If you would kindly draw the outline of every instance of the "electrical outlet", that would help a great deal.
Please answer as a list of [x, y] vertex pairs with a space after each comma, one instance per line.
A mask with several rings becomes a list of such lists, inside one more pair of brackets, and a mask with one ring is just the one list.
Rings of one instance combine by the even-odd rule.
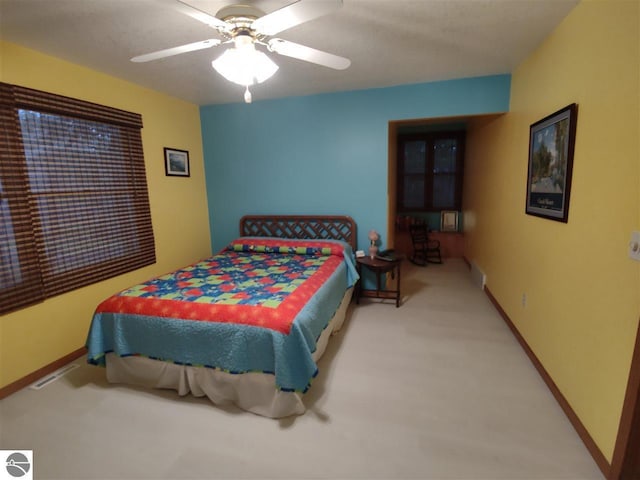
[[523, 308], [526, 307], [527, 301], [527, 297], [526, 293], [524, 293], [522, 294], [521, 303]]
[[640, 231], [634, 231], [631, 236], [631, 240], [629, 243], [629, 257], [634, 260], [640, 261]]

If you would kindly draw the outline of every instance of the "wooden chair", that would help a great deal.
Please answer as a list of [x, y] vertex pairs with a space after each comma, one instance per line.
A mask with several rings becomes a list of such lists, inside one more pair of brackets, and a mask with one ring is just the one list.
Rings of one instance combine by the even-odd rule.
[[410, 259], [411, 262], [420, 266], [425, 266], [429, 263], [442, 263], [439, 240], [429, 239], [428, 230], [428, 226], [425, 224], [415, 224], [409, 226], [409, 229], [413, 247], [413, 253]]

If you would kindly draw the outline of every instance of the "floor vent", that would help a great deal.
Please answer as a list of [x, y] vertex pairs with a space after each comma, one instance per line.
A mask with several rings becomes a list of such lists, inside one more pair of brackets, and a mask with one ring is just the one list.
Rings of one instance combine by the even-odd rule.
[[486, 282], [486, 276], [485, 274], [476, 263], [472, 261], [471, 264], [471, 273], [473, 281], [480, 289], [484, 290]]
[[30, 386], [31, 389], [38, 390], [42, 388], [60, 378], [72, 370], [80, 366], [77, 364], [70, 364], [55, 371], [49, 375], [39, 380]]

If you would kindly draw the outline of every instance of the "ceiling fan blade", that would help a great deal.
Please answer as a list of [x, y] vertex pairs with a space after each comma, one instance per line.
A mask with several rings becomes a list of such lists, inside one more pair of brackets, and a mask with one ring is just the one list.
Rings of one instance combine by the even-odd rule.
[[226, 22], [216, 17], [196, 8], [181, 0], [176, 0], [178, 3], [175, 8], [179, 11], [209, 26], [218, 30], [228, 30], [230, 26]]
[[271, 36], [290, 28], [316, 18], [320, 17], [342, 7], [343, 0], [300, 0], [295, 3], [289, 5], [259, 18], [253, 22], [252, 27], [264, 35]]
[[220, 44], [222, 40], [214, 39], [209, 39], [207, 40], [201, 41], [175, 47], [154, 52], [138, 56], [132, 58], [131, 61], [137, 63], [150, 61], [172, 56], [193, 51], [214, 47]]
[[269, 49], [279, 54], [321, 65], [338, 70], [343, 70], [349, 67], [351, 63], [349, 59], [318, 50], [298, 44], [280, 39], [276, 38], [269, 40], [268, 45]]

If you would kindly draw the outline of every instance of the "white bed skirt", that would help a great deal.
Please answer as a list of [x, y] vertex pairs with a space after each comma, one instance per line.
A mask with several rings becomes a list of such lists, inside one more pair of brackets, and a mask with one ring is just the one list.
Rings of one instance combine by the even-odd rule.
[[[259, 373], [232, 374], [208, 368], [180, 365], [137, 356], [123, 357], [111, 353], [106, 355], [106, 368], [107, 380], [112, 383], [124, 383], [152, 388], [173, 389], [183, 396], [190, 393], [197, 397], [207, 396], [214, 404], [222, 405], [232, 403], [245, 410], [261, 415], [274, 418], [303, 414], [306, 410], [302, 399], [303, 394], [296, 392], [284, 392], [276, 388], [274, 375]], [[319, 339], [313, 358], [316, 363], [325, 351], [331, 335], [340, 330], [344, 322], [354, 288], [350, 288], [346, 293], [338, 309]]]

